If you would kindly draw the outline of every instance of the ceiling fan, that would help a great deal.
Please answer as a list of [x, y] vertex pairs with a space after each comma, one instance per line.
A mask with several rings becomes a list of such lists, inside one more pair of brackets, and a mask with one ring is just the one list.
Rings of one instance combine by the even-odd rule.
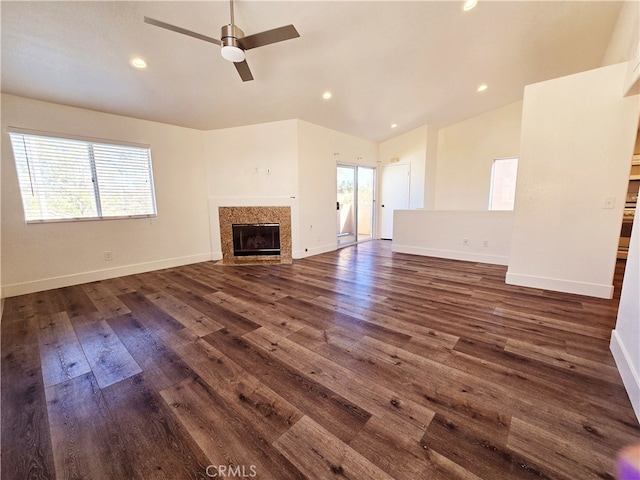
[[293, 25], [288, 25], [244, 37], [244, 32], [234, 24], [234, 15], [233, 0], [230, 0], [230, 23], [221, 27], [221, 40], [210, 37], [148, 17], [144, 17], [145, 23], [169, 30], [222, 46], [221, 54], [224, 59], [233, 62], [243, 82], [253, 80], [253, 76], [246, 61], [245, 51], [255, 48], [299, 37], [299, 34]]

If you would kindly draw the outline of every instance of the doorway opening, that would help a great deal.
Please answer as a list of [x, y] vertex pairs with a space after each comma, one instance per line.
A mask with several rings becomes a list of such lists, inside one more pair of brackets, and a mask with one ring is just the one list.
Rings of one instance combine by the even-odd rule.
[[359, 242], [373, 239], [375, 176], [375, 168], [350, 165], [337, 165], [337, 239], [338, 247], [349, 245]]

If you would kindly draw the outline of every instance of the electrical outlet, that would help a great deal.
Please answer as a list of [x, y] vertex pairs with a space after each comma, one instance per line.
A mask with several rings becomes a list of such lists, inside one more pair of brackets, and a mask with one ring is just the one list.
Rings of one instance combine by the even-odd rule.
[[463, 246], [468, 247], [469, 245], [469, 240], [467, 239], [463, 239]]
[[111, 251], [108, 251], [104, 252], [104, 260], [107, 261], [112, 261], [113, 259], [113, 252]]

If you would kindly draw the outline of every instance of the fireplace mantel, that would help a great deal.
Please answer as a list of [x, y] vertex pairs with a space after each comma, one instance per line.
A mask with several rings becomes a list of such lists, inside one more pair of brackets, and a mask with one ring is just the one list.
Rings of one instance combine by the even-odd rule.
[[[239, 264], [292, 263], [291, 215], [291, 208], [287, 206], [238, 206], [228, 207], [220, 206], [218, 208], [222, 257], [222, 264]], [[273, 224], [280, 224], [280, 255], [241, 256], [234, 257], [232, 224], [254, 224], [252, 223]]]

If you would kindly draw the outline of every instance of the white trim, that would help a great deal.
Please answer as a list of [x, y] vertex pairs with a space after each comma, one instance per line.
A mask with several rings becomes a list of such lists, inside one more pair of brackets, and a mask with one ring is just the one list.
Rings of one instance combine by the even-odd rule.
[[501, 265], [508, 265], [509, 256], [496, 255], [450, 250], [428, 248], [402, 245], [398, 245], [394, 242], [392, 245], [392, 252], [403, 253], [425, 256], [474, 262]]
[[6, 285], [2, 286], [2, 297], [9, 297], [80, 284], [157, 270], [213, 260], [211, 253], [202, 253], [204, 254], [193, 255], [117, 267], [49, 278], [26, 282]]
[[617, 331], [613, 329], [610, 344], [610, 350], [612, 353], [617, 367], [637, 418], [640, 422], [640, 373], [636, 371], [633, 362], [624, 346], [624, 344], [618, 335]]
[[596, 284], [569, 280], [565, 279], [550, 278], [518, 274], [507, 272], [505, 280], [507, 284], [541, 289], [608, 299], [613, 298], [614, 289], [613, 285]]

